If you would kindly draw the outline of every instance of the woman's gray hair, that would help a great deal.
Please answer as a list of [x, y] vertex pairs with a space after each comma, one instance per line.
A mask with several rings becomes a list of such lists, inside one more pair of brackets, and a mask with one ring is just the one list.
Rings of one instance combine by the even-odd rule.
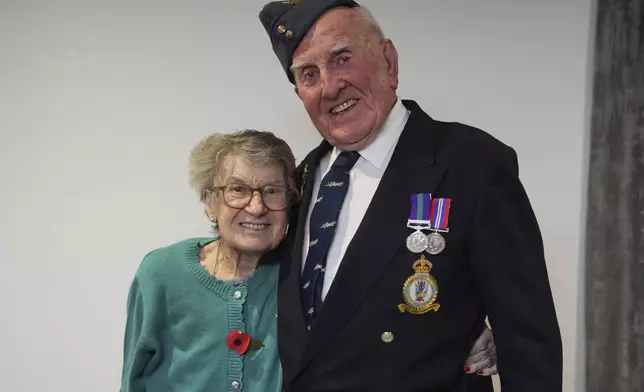
[[243, 159], [252, 165], [261, 166], [272, 164], [279, 164], [284, 169], [284, 178], [290, 190], [297, 195], [294, 175], [296, 170], [295, 159], [291, 149], [285, 141], [270, 132], [247, 129], [239, 132], [227, 134], [213, 134], [200, 141], [190, 154], [189, 175], [189, 181], [191, 186], [198, 194], [202, 202], [206, 202], [209, 194], [217, 195], [217, 192], [212, 192], [216, 186], [222, 186], [220, 182], [226, 174], [223, 163], [227, 157], [235, 156]]

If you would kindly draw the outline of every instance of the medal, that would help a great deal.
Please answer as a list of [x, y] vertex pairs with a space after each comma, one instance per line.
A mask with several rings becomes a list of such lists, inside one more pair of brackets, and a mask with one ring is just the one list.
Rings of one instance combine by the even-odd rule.
[[408, 236], [406, 242], [407, 247], [411, 252], [416, 253], [420, 253], [424, 251], [428, 248], [429, 242], [429, 237], [422, 233], [419, 229]]
[[446, 245], [446, 242], [444, 238], [441, 234], [437, 232], [433, 232], [426, 236], [427, 240], [427, 245], [425, 250], [430, 254], [436, 255], [443, 251]]
[[426, 250], [429, 254], [436, 255], [442, 252], [446, 246], [446, 239], [438, 232], [448, 232], [448, 221], [451, 203], [451, 199], [445, 198], [436, 198], [431, 200], [431, 210], [430, 227], [435, 231], [427, 235], [427, 245]]
[[420, 230], [422, 229], [428, 228], [430, 221], [431, 195], [426, 193], [424, 194], [416, 194], [411, 196], [411, 202], [410, 215], [407, 223], [407, 227], [417, 230], [407, 237], [406, 241], [406, 245], [409, 250], [414, 253], [420, 253], [426, 250], [429, 244], [429, 238]]

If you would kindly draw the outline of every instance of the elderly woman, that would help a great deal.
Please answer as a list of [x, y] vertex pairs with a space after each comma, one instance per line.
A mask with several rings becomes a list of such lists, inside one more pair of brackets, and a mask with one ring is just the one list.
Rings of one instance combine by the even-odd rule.
[[[215, 236], [210, 238], [191, 238], [151, 252], [145, 256], [133, 280], [129, 294], [121, 392], [166, 391], [196, 392], [244, 390], [251, 391], [276, 392], [281, 390], [282, 378], [277, 348], [276, 297], [279, 266], [283, 252], [278, 247], [288, 229], [288, 212], [297, 195], [294, 181], [295, 159], [289, 146], [271, 133], [248, 130], [236, 133], [211, 135], [197, 145], [191, 153], [190, 182], [204, 204], [206, 213], [213, 225]], [[494, 372], [494, 362], [479, 361], [493, 353], [494, 347], [488, 331], [477, 341], [468, 360], [472, 371], [487, 366], [483, 371]]]

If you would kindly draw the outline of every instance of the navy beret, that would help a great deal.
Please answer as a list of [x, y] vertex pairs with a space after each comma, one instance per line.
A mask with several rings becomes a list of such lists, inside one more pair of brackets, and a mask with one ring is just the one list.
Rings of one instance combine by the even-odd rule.
[[269, 35], [273, 49], [291, 83], [295, 84], [294, 78], [290, 70], [293, 55], [296, 49], [309, 30], [324, 13], [333, 8], [340, 7], [348, 7], [352, 8], [360, 6], [354, 1], [350, 0], [286, 0], [282, 1], [273, 1], [265, 5], [259, 14], [259, 19]]

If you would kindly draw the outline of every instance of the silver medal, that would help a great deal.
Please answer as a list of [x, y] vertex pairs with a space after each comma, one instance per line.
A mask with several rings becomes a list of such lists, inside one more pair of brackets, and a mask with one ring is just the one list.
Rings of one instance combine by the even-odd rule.
[[416, 231], [407, 237], [406, 244], [408, 249], [412, 252], [416, 253], [420, 253], [427, 249], [429, 242], [428, 237], [420, 231]]
[[433, 232], [426, 236], [427, 240], [427, 244], [426, 249], [429, 254], [436, 255], [445, 250], [446, 242], [443, 236], [437, 232]]

